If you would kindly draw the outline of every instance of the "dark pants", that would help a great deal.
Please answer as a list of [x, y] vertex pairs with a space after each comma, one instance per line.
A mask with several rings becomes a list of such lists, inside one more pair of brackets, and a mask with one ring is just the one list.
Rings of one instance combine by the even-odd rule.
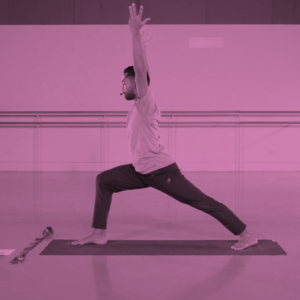
[[206, 195], [185, 178], [181, 173], [176, 163], [144, 175], [136, 172], [132, 164], [123, 165], [103, 172], [98, 175], [96, 181], [96, 197], [92, 227], [99, 229], [106, 229], [108, 217], [112, 199], [112, 194], [127, 190], [139, 189], [151, 187], [163, 192], [181, 202], [187, 204], [212, 216], [220, 222], [230, 231], [235, 235], [239, 235], [245, 230], [246, 226], [232, 211], [223, 204]]

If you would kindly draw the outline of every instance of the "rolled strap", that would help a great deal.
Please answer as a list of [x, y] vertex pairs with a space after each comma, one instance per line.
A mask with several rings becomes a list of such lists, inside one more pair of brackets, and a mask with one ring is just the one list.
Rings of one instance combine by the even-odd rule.
[[26, 255], [32, 249], [38, 244], [45, 238], [51, 236], [53, 233], [53, 229], [50, 227], [45, 227], [47, 228], [42, 231], [43, 237], [39, 238], [36, 238], [34, 242], [32, 243], [27, 247], [17, 256], [11, 261], [9, 262], [13, 264], [23, 263]]

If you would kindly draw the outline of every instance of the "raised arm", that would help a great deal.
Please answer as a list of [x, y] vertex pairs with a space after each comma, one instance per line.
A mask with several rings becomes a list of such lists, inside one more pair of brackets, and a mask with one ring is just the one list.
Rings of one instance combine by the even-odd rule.
[[146, 47], [154, 38], [149, 39], [149, 33], [148, 31], [147, 36], [145, 33], [142, 28], [141, 33], [141, 37], [143, 50], [144, 58], [146, 63], [147, 69], [149, 75], [150, 77], [150, 72], [148, 63], [147, 62], [146, 51]]
[[146, 58], [146, 54], [145, 49], [142, 44], [141, 34], [141, 30], [145, 23], [151, 19], [148, 18], [142, 22], [141, 19], [143, 11], [143, 6], [140, 7], [139, 15], [136, 14], [135, 4], [132, 4], [129, 8], [130, 13], [129, 26], [132, 33], [133, 49], [133, 54], [134, 68], [136, 76], [135, 80], [136, 82], [138, 94], [141, 99], [148, 91], [147, 76], [148, 64]]
[[134, 68], [136, 73], [141, 73], [139, 72], [146, 73], [147, 71], [147, 66], [146, 53], [144, 48], [142, 45], [141, 37], [140, 33], [136, 33], [132, 35], [133, 47], [133, 54]]

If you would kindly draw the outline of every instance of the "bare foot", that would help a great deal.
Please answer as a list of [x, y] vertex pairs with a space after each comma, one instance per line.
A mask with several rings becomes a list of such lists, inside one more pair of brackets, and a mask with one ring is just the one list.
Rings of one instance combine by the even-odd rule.
[[230, 249], [239, 250], [245, 249], [251, 246], [254, 246], [258, 244], [258, 241], [256, 237], [255, 237], [245, 230], [240, 236], [241, 236], [241, 239], [235, 244]]
[[93, 233], [90, 235], [80, 240], [72, 242], [71, 244], [74, 245], [78, 245], [91, 244], [89, 243], [94, 244], [102, 245], [107, 243], [106, 234], [106, 232], [104, 231], [102, 231], [99, 233], [94, 233], [101, 231], [99, 230], [95, 229]]

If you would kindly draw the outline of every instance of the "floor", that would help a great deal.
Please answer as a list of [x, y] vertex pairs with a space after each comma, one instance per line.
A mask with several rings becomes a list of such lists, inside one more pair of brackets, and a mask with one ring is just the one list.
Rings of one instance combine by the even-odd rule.
[[[39, 255], [50, 241], [43, 241], [28, 253], [23, 264], [15, 265], [8, 263], [36, 238], [41, 237], [43, 229], [50, 225], [54, 231], [53, 239], [78, 239], [92, 233], [91, 223], [95, 193], [96, 172], [0, 172], [1, 207], [0, 216], [0, 249], [16, 249], [10, 256], [0, 256], [0, 283], [1, 299], [6, 300], [42, 300], [78, 299], [148, 300], [241, 299], [245, 300], [262, 299], [280, 300], [285, 299], [293, 300], [300, 299], [299, 273], [300, 267], [299, 235], [300, 229], [300, 172], [247, 172], [242, 174], [240, 182], [236, 180], [236, 174], [228, 172], [183, 172], [186, 178], [206, 194], [227, 205], [247, 224], [249, 231], [253, 233], [260, 239], [275, 239], [288, 255], [272, 256], [44, 256]], [[109, 240], [144, 239], [216, 239], [235, 240], [239, 239], [208, 215], [182, 204], [158, 191], [150, 188], [114, 194], [108, 225], [107, 236]], [[236, 199], [237, 188], [240, 194]]]

